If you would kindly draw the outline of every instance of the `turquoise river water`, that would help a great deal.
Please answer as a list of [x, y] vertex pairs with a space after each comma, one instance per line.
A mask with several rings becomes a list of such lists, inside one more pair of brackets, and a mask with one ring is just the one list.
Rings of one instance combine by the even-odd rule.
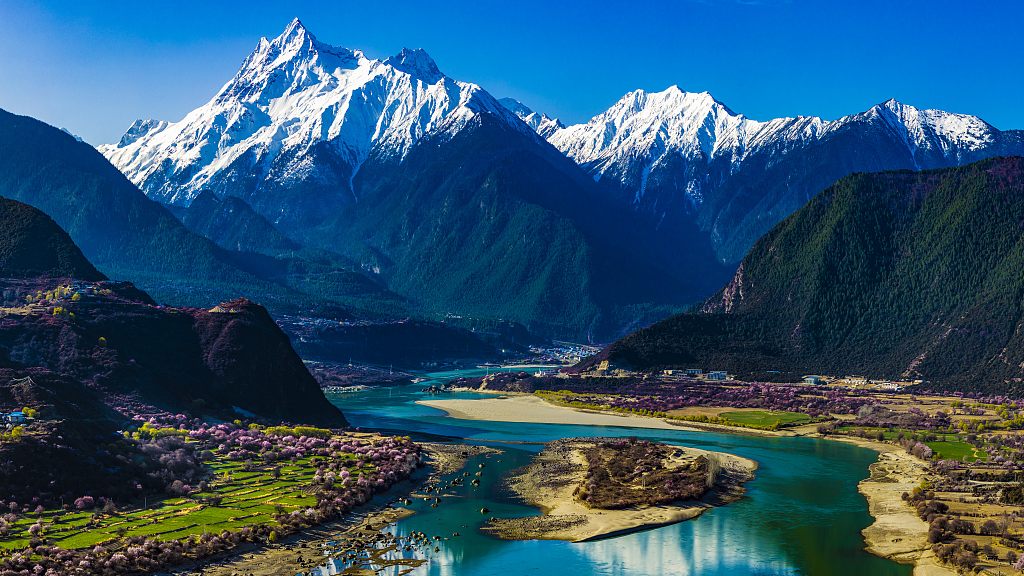
[[[417, 576], [479, 576], [554, 575], [559, 576], [752, 575], [909, 576], [912, 568], [866, 553], [860, 531], [872, 522], [865, 499], [857, 490], [857, 483], [868, 475], [868, 466], [877, 460], [876, 452], [838, 442], [806, 438], [767, 438], [727, 434], [618, 427], [535, 424], [456, 420], [435, 409], [414, 403], [423, 397], [423, 384], [328, 396], [354, 425], [421, 437], [440, 434], [498, 448], [504, 453], [471, 457], [466, 470], [478, 471], [478, 463], [487, 463], [478, 489], [469, 485], [449, 491], [436, 509], [421, 499], [409, 506], [418, 513], [399, 522], [391, 531], [400, 536], [416, 531], [450, 537], [439, 543], [440, 551], [411, 573]], [[600, 541], [574, 544], [562, 541], [502, 541], [477, 531], [487, 517], [521, 517], [539, 514], [539, 510], [517, 503], [500, 485], [505, 472], [527, 463], [540, 445], [496, 443], [492, 441], [542, 441], [575, 436], [631, 436], [737, 454], [758, 461], [759, 468], [743, 500], [710, 510], [695, 520]], [[440, 381], [463, 375], [475, 375], [474, 370], [431, 374]], [[459, 393], [443, 397], [475, 398], [481, 394]], [[324, 574], [336, 572], [327, 565]]]

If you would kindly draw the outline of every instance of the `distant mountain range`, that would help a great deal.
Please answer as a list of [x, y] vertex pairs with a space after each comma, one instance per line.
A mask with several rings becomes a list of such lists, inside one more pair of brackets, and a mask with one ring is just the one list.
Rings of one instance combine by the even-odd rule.
[[151, 198], [173, 205], [188, 206], [206, 190], [219, 198], [238, 197], [294, 242], [339, 253], [398, 293], [441, 315], [514, 320], [541, 334], [603, 339], [658, 319], [699, 294], [708, 294], [729, 277], [730, 269], [716, 263], [710, 248], [693, 239], [656, 232], [601, 191], [585, 173], [479, 86], [446, 78], [423, 50], [407, 50], [384, 60], [368, 60], [361, 52], [322, 44], [296, 20], [276, 40], [262, 40], [238, 73], [212, 100], [179, 122], [139, 121], [116, 143], [99, 149]]
[[1024, 130], [1000, 131], [977, 117], [934, 110], [921, 110], [892, 99], [860, 113], [830, 121], [815, 117], [782, 118], [761, 122], [739, 115], [707, 93], [686, 93], [674, 86], [658, 94], [638, 90], [625, 95], [616, 104], [587, 123], [554, 129], [558, 123], [511, 100], [510, 107], [568, 157], [572, 158], [610, 194], [647, 217], [652, 226], [688, 226], [707, 234], [720, 262], [735, 265], [757, 239], [823, 189], [848, 173], [901, 169], [920, 170], [955, 166], [994, 156], [1024, 154]]
[[[1022, 153], [1024, 142], [1020, 131], [1001, 132], [974, 117], [917, 109], [892, 101], [832, 122], [805, 117], [756, 122], [735, 113], [709, 95], [686, 93], [674, 87], [660, 93], [633, 92], [586, 124], [567, 126], [512, 99], [497, 100], [480, 87], [448, 78], [423, 50], [405, 50], [385, 60], [371, 60], [359, 51], [325, 45], [295, 20], [275, 40], [262, 39], [238, 72], [213, 99], [178, 122], [140, 120], [117, 142], [98, 149], [151, 198], [189, 212], [190, 228], [233, 247], [273, 252], [287, 241], [336, 254], [386, 288], [438, 315], [512, 319], [546, 335], [603, 340], [642, 326], [709, 295], [726, 281], [754, 241], [824, 188], [849, 172], [950, 167], [989, 156]], [[244, 217], [245, 227], [223, 222]], [[252, 218], [258, 214], [276, 233]]]
[[731, 283], [688, 313], [677, 315], [623, 338], [579, 366], [585, 370], [603, 361], [642, 370], [689, 367], [730, 371], [747, 379], [792, 381], [806, 374], [860, 374], [879, 379], [929, 380], [928, 388], [1021, 395], [1024, 387], [1024, 158], [987, 159], [961, 167], [916, 172], [904, 171], [849, 175], [818, 195], [759, 240], [742, 261]]

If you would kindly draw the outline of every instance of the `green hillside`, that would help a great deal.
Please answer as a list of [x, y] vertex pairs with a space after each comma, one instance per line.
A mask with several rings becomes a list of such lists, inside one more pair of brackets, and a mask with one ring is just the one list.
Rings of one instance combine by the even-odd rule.
[[[295, 246], [257, 216], [219, 231], [226, 242], [238, 244], [242, 251], [229, 250], [188, 229], [159, 203], [150, 200], [92, 147], [47, 124], [0, 110], [0, 194], [41, 209], [66, 231], [89, 260], [109, 278], [128, 279], [165, 304], [205, 307], [243, 295], [261, 301], [275, 311], [322, 310], [334, 303], [366, 310], [374, 314], [407, 314], [404, 301], [353, 268], [353, 264], [337, 256], [311, 251], [274, 257], [248, 251], [261, 248], [279, 252]], [[215, 229], [211, 219], [224, 210], [246, 211], [244, 207], [227, 205], [194, 214], [199, 226]]]
[[104, 276], [93, 267], [64, 230], [45, 214], [29, 205], [10, 199], [0, 198], [0, 276], [36, 276], [40, 275], [88, 280], [105, 280]]
[[627, 336], [607, 349], [599, 356], [643, 369], [689, 365], [728, 370], [753, 378], [788, 378], [801, 373], [864, 374], [876, 378], [927, 379], [935, 386], [1024, 394], [1024, 225], [1024, 159], [1014, 157], [985, 160], [962, 167], [920, 172], [905, 171], [850, 175], [827, 189], [760, 239], [748, 253], [732, 281], [714, 296], [689, 311]]

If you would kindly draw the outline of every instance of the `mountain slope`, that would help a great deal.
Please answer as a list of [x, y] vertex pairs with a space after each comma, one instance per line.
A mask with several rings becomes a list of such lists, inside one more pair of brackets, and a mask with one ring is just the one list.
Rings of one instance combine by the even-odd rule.
[[187, 208], [182, 208], [177, 215], [188, 229], [213, 241], [218, 245], [229, 250], [241, 252], [253, 252], [271, 255], [299, 249], [300, 245], [278, 232], [276, 228], [239, 198], [235, 197], [218, 198], [212, 192], [204, 191], [199, 194]]
[[106, 280], [104, 276], [92, 266], [65, 231], [44, 213], [24, 203], [0, 197], [0, 276], [46, 276], [95, 280]]
[[660, 93], [632, 92], [589, 122], [544, 134], [548, 140], [592, 175], [607, 192], [647, 216], [652, 226], [670, 227], [695, 226], [709, 236], [720, 262], [737, 263], [754, 241], [824, 188], [850, 172], [908, 169], [919, 170], [959, 165], [994, 156], [1024, 154], [1024, 137], [1022, 131], [999, 131], [976, 117], [933, 110], [920, 110], [891, 99], [864, 112], [828, 122], [816, 117], [780, 118], [760, 123], [736, 113], [707, 93], [686, 93], [674, 86]]
[[[47, 371], [78, 382], [63, 393], [61, 412], [70, 415], [68, 401], [82, 408], [98, 399], [116, 408], [126, 401], [140, 401], [172, 411], [188, 409], [194, 399], [204, 398], [212, 408], [230, 411], [234, 405], [267, 417], [344, 426], [345, 418], [328, 402], [288, 340], [264, 308], [243, 298], [224, 303], [211, 310], [164, 308], [128, 282], [109, 282], [88, 261], [68, 235], [40, 210], [20, 202], [0, 197], [0, 309], [0, 369]], [[90, 418], [106, 420], [112, 417], [103, 410]]]
[[860, 373], [875, 378], [928, 379], [939, 387], [1024, 394], [1024, 276], [1024, 159], [1015, 157], [985, 160], [962, 167], [918, 172], [906, 171], [850, 175], [830, 187], [759, 240], [744, 259], [731, 283], [687, 314], [678, 315], [626, 337], [603, 351], [599, 357], [643, 369], [685, 365], [732, 371], [763, 380], [768, 369], [792, 372], [783, 379], [806, 373]]
[[[146, 197], [94, 149], [59, 130], [36, 120], [0, 110], [0, 194], [26, 203], [42, 210], [64, 228], [86, 256], [109, 276], [131, 279], [159, 296], [174, 299], [181, 292], [174, 289], [175, 284], [190, 292], [203, 292], [214, 297], [240, 290], [259, 288], [271, 296], [275, 288], [227, 262], [228, 254], [208, 240], [190, 232], [164, 208]], [[196, 300], [205, 304], [203, 296], [197, 296]]]
[[78, 141], [62, 131], [31, 118], [0, 111], [0, 194], [22, 201], [51, 215], [83, 251], [108, 277], [129, 279], [164, 303], [175, 305], [206, 306], [241, 295], [259, 299], [279, 311], [290, 312], [338, 304], [369, 309], [380, 308], [403, 316], [409, 313], [399, 298], [383, 289], [353, 262], [336, 255], [315, 252], [291, 253], [299, 246], [273, 229], [272, 225], [237, 199], [201, 203], [183, 216], [192, 226], [229, 246], [240, 247], [246, 251], [227, 250], [186, 228], [162, 205], [148, 198], [93, 148]]
[[459, 315], [469, 314], [514, 319], [541, 333], [584, 335], [603, 338], [632, 323], [650, 323], [680, 301], [678, 292], [710, 292], [709, 287], [726, 276], [708, 252], [691, 254], [684, 262], [707, 271], [704, 275], [686, 275], [677, 267], [660, 264], [666, 260], [666, 243], [644, 232], [632, 217], [618, 213], [592, 189], [593, 185], [574, 165], [549, 147], [537, 147], [532, 140], [485, 116], [439, 147], [431, 136], [414, 146], [400, 165], [388, 159], [367, 161], [354, 183], [363, 200], [334, 215], [317, 236], [345, 246], [368, 246], [389, 258], [381, 273], [395, 291], [411, 294], [431, 308]]
[[212, 100], [177, 122], [139, 121], [118, 144], [99, 149], [151, 197], [180, 206], [194, 204], [202, 190], [243, 200], [286, 236], [305, 245], [338, 254], [435, 315], [509, 320], [532, 326], [547, 335], [605, 339], [621, 334], [624, 327], [648, 323], [713, 291], [731, 272], [715, 262], [707, 241], [695, 247], [679, 238], [700, 232], [660, 232], [619, 208], [575, 165], [480, 87], [447, 78], [424, 52], [407, 50], [382, 61], [367, 59], [358, 51], [324, 45], [294, 20], [279, 38], [261, 41], [237, 74]]

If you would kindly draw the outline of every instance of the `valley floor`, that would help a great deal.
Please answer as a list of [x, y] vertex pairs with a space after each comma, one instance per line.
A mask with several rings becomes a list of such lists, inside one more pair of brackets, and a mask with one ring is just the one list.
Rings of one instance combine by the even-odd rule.
[[[915, 565], [914, 576], [950, 576], [956, 572], [938, 565], [927, 541], [928, 525], [917, 517], [913, 508], [902, 501], [901, 494], [921, 484], [926, 476], [924, 463], [895, 445], [830, 435], [826, 438], [856, 444], [879, 452], [879, 462], [871, 466], [871, 476], [859, 483], [859, 490], [869, 501], [869, 512], [876, 521], [863, 531], [868, 551], [895, 561]], [[658, 507], [665, 510], [649, 510], [630, 515], [628, 511], [592, 511], [572, 502], [571, 488], [539, 490], [521, 477], [512, 484], [526, 499], [544, 508], [546, 521], [534, 521], [535, 525], [504, 525], [505, 537], [515, 538], [524, 536], [581, 541], [636, 530], [643, 521], [648, 528], [686, 520], [700, 515], [704, 507]], [[692, 428], [680, 426], [663, 419], [592, 410], [582, 410], [556, 405], [531, 395], [513, 395], [482, 399], [448, 399], [420, 401], [420, 403], [446, 411], [452, 418], [532, 423], [605, 425], [661, 429], [683, 429], [708, 428], [706, 424]], [[814, 424], [783, 431], [774, 431], [715, 426], [716, 431], [762, 435], [794, 436], [798, 435], [817, 436]]]

